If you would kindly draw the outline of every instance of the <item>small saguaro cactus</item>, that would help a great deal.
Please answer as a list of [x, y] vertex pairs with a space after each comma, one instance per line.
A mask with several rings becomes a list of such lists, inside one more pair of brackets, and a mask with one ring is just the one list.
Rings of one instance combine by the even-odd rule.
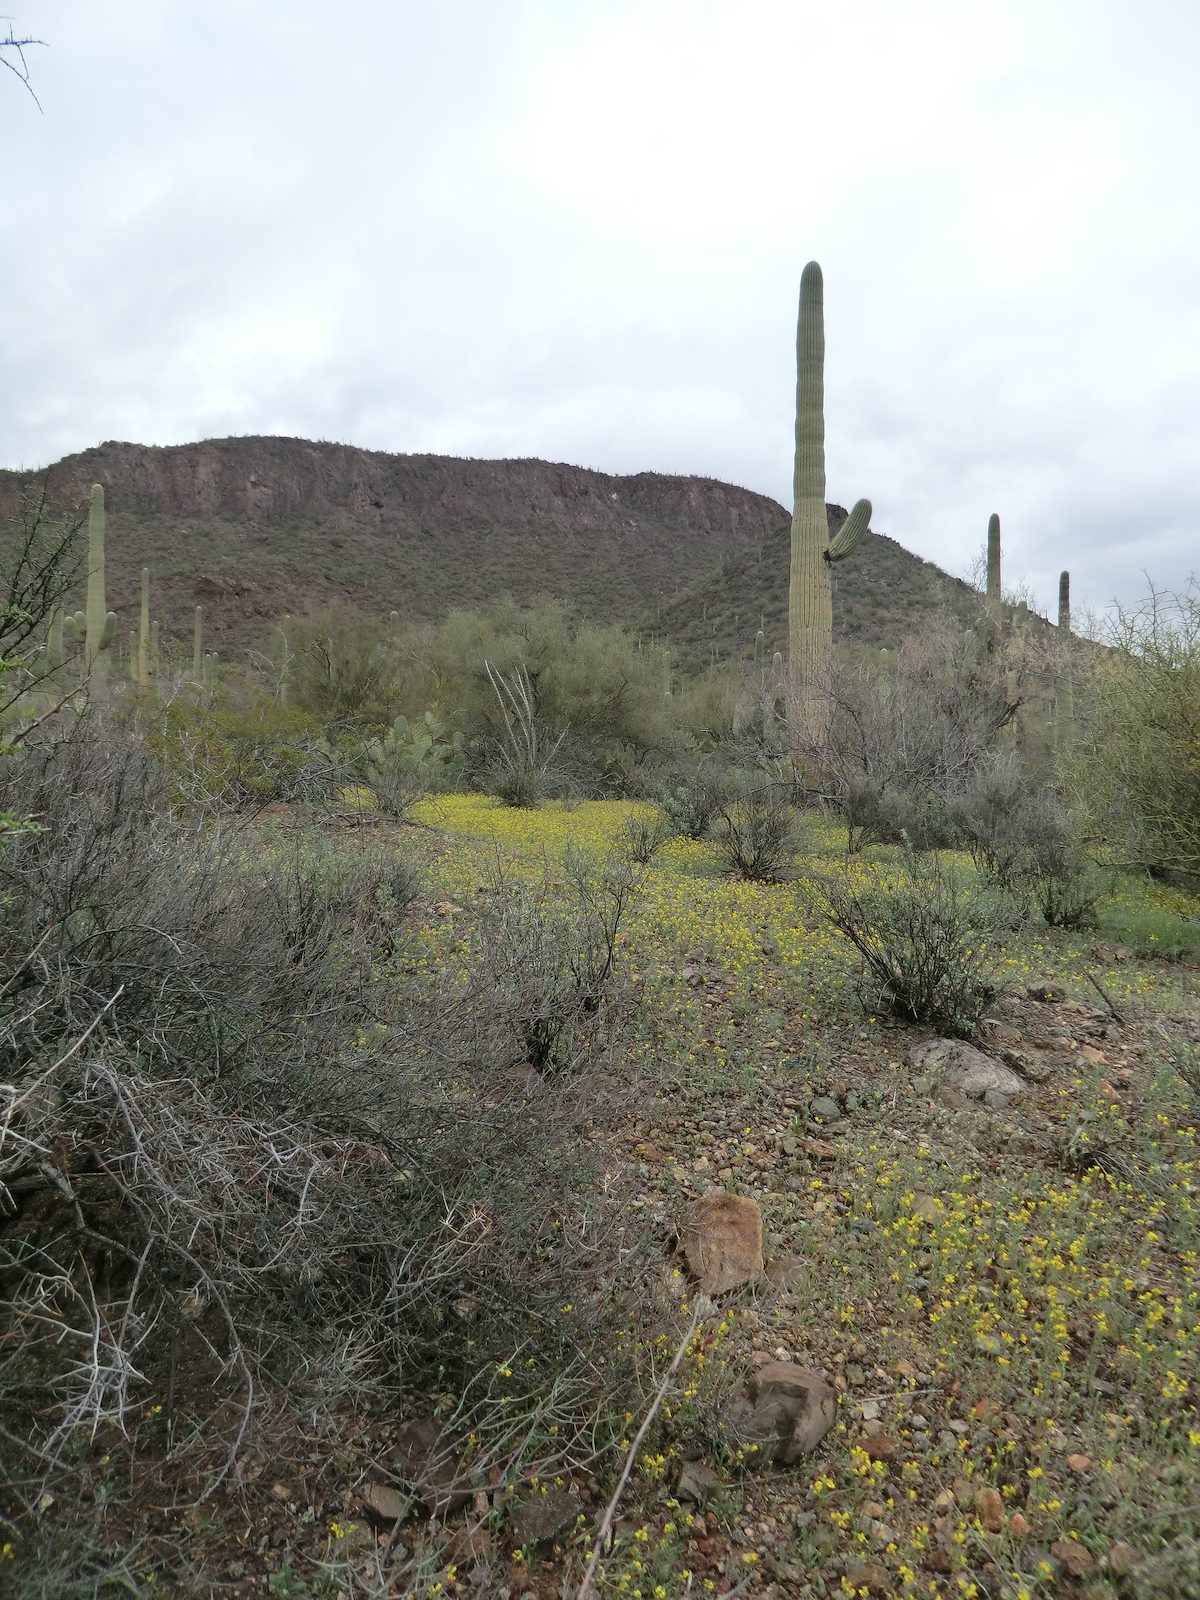
[[1061, 654], [1060, 671], [1055, 700], [1054, 739], [1056, 750], [1060, 758], [1066, 755], [1074, 739], [1073, 677], [1070, 650], [1071, 625], [1070, 588], [1070, 573], [1064, 570], [1060, 575], [1058, 597], [1058, 624]]
[[149, 688], [151, 667], [150, 656], [150, 569], [143, 566], [141, 574], [141, 595], [139, 625], [137, 641], [137, 667], [136, 680], [141, 688]]
[[62, 666], [64, 658], [64, 615], [62, 603], [58, 601], [52, 609], [47, 644], [47, 662], [48, 670], [53, 672]]
[[765, 634], [761, 626], [755, 635], [754, 656], [754, 663], [756, 671], [761, 674], [764, 668]]
[[89, 513], [88, 567], [87, 599], [84, 621], [84, 655], [86, 671], [98, 686], [107, 676], [107, 662], [103, 653], [115, 636], [117, 621], [115, 614], [106, 610], [105, 599], [105, 512], [103, 487], [96, 483], [91, 490]]
[[192, 677], [194, 682], [198, 683], [202, 682], [203, 664], [202, 644], [203, 636], [203, 606], [197, 605], [194, 610], [192, 668]]
[[836, 537], [830, 541], [826, 506], [823, 281], [820, 265], [814, 261], [805, 266], [801, 281], [797, 334], [797, 370], [793, 509], [789, 598], [790, 715], [793, 740], [798, 746], [819, 749], [827, 745], [832, 714], [831, 677], [833, 651], [831, 564], [849, 555], [867, 531], [872, 509], [869, 500], [859, 500]]
[[663, 649], [663, 692], [666, 697], [670, 697], [672, 693], [671, 664], [671, 651], [668, 647]]

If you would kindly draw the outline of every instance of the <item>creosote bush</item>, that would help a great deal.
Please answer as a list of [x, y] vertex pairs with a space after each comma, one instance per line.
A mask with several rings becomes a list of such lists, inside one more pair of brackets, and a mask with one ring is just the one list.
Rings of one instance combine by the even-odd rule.
[[751, 789], [732, 800], [722, 809], [720, 830], [717, 835], [717, 853], [728, 869], [738, 877], [750, 882], [775, 883], [788, 875], [800, 844], [799, 825], [788, 788], [780, 786]]
[[830, 924], [851, 944], [861, 957], [860, 997], [867, 1010], [886, 1009], [949, 1036], [969, 1038], [976, 1032], [994, 992], [995, 940], [1003, 924], [1001, 908], [990, 895], [966, 885], [954, 868], [934, 855], [920, 855], [909, 845], [901, 849], [894, 871], [878, 881], [851, 864], [839, 875], [816, 878], [809, 889], [814, 904]]

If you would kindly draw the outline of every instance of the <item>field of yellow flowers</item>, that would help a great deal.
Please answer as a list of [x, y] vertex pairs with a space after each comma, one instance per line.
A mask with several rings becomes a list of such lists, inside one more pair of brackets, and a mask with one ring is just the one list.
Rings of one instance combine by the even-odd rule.
[[[1195, 1104], [1157, 1043], [1161, 1020], [1195, 1017], [1199, 904], [1181, 893], [1124, 881], [1114, 884], [1095, 933], [1024, 932], [996, 954], [1005, 989], [979, 1043], [1031, 1051], [1041, 1065], [1029, 1093], [1001, 1112], [940, 1106], [908, 1066], [908, 1050], [926, 1036], [858, 1003], [853, 955], [809, 905], [802, 858], [793, 881], [764, 887], [724, 877], [710, 845], [674, 839], [644, 868], [621, 948], [628, 977], [612, 1067], [643, 1088], [622, 1155], [636, 1166], [651, 1209], [680, 1218], [692, 1198], [715, 1186], [755, 1197], [764, 1213], [772, 1285], [737, 1295], [696, 1331], [657, 1425], [646, 1435], [594, 1592], [650, 1600], [709, 1594], [918, 1596], [939, 1600], [1200, 1593], [1195, 1540], [1200, 1531], [1200, 1168]], [[516, 812], [477, 795], [425, 801], [434, 896], [463, 907], [496, 869], [554, 878], [568, 851], [605, 861], [632, 811], [617, 802]], [[695, 1453], [695, 1408], [716, 1408], [757, 1352], [793, 1357], [826, 1373], [839, 1394], [838, 1424], [805, 1468], [764, 1474], [712, 1444], [700, 1493], [680, 1456]], [[514, 1550], [528, 1593], [548, 1594], [587, 1558], [589, 1524], [560, 1552]], [[845, 848], [834, 825], [812, 824], [813, 849], [829, 863]], [[886, 851], [862, 867], [886, 875]]]

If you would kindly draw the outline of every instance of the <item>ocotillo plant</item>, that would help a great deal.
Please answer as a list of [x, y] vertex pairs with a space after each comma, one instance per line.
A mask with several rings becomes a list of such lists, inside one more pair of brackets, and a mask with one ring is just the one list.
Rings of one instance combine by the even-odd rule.
[[869, 500], [859, 500], [835, 539], [830, 542], [825, 499], [823, 278], [819, 264], [810, 261], [802, 273], [798, 319], [794, 481], [789, 598], [790, 710], [792, 738], [797, 746], [820, 749], [827, 744], [832, 713], [831, 676], [833, 650], [831, 564], [849, 555], [867, 530], [872, 510]]

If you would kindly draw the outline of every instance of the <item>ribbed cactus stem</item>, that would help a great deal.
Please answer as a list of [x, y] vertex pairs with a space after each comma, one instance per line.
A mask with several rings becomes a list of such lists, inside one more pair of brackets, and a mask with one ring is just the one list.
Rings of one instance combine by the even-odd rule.
[[1058, 597], [1058, 626], [1063, 653], [1055, 705], [1054, 738], [1056, 750], [1060, 758], [1064, 758], [1069, 752], [1074, 740], [1073, 678], [1070, 651], [1071, 623], [1070, 590], [1070, 576], [1067, 570], [1060, 574]]
[[143, 566], [141, 574], [141, 596], [138, 639], [137, 681], [142, 688], [148, 688], [150, 680], [150, 569]]
[[772, 659], [772, 669], [775, 676], [778, 680], [782, 680], [783, 674], [783, 657], [781, 651], [774, 651]]
[[995, 617], [999, 617], [1002, 601], [1001, 560], [1001, 539], [1000, 520], [998, 514], [992, 513], [989, 519], [987, 536], [986, 598], [989, 609]]
[[671, 652], [669, 647], [663, 650], [663, 692], [665, 696], [670, 697], [672, 692], [671, 667]]
[[62, 666], [64, 658], [64, 615], [62, 603], [58, 601], [52, 609], [47, 644], [47, 653], [48, 669], [53, 672]]
[[192, 668], [192, 679], [198, 683], [202, 681], [203, 663], [202, 645], [203, 637], [203, 606], [197, 605], [194, 610]]
[[91, 490], [89, 511], [88, 572], [84, 646], [85, 652], [85, 669], [97, 684], [103, 681], [107, 668], [103, 653], [108, 615], [105, 600], [105, 512], [103, 487], [96, 483]]
[[831, 564], [850, 554], [867, 530], [871, 514], [871, 503], [860, 499], [832, 544], [828, 533], [825, 462], [823, 277], [818, 263], [809, 262], [802, 273], [797, 331], [797, 369], [793, 511], [789, 595], [790, 718], [794, 742], [801, 747], [822, 749], [827, 743], [832, 712], [831, 681], [833, 648]]
[[138, 631], [132, 629], [129, 634], [129, 650], [128, 667], [130, 682], [139, 686], [142, 682], [142, 650]]
[[765, 634], [761, 626], [755, 635], [754, 656], [754, 664], [757, 671], [761, 672], [764, 666], [765, 648]]
[[159, 652], [159, 621], [156, 619], [151, 622], [149, 632], [149, 668], [150, 676], [156, 678], [158, 674], [160, 661]]

